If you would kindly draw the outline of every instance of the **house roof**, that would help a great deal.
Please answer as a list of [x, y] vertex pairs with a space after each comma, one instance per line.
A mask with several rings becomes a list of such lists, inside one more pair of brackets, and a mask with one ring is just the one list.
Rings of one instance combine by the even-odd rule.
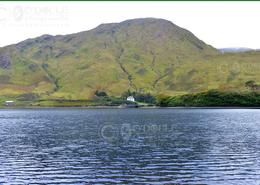
[[5, 103], [13, 103], [15, 101], [5, 101]]

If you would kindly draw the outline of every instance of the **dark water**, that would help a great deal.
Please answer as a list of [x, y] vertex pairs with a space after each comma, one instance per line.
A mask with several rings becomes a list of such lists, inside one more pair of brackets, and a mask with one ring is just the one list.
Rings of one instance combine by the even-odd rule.
[[260, 184], [260, 110], [249, 110], [185, 109], [100, 109], [96, 110], [76, 109], [47, 109], [43, 110], [0, 110], [0, 184], [78, 184], [190, 184], [232, 184], [236, 185], [243, 184]]

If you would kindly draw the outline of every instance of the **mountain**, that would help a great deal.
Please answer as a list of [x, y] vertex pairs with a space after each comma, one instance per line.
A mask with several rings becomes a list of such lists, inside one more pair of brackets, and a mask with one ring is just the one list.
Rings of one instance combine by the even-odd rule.
[[96, 90], [102, 90], [113, 96], [119, 96], [125, 91], [129, 90], [141, 92], [149, 92], [153, 94], [162, 94], [173, 95], [204, 91], [209, 89], [238, 90], [245, 90], [244, 83], [249, 80], [260, 81], [259, 70], [260, 64], [260, 52], [254, 52], [234, 54], [232, 53], [222, 54], [216, 49], [206, 44], [189, 31], [182, 28], [167, 20], [151, 18], [143, 18], [124, 21], [119, 23], [102, 24], [91, 30], [68, 35], [59, 35], [55, 36], [45, 35], [35, 38], [26, 40], [16, 44], [0, 48], [0, 96], [27, 99], [41, 98], [46, 99], [91, 99]]
[[254, 49], [242, 47], [232, 47], [230, 48], [221, 48], [218, 50], [222, 53], [237, 53], [244, 52], [253, 51]]

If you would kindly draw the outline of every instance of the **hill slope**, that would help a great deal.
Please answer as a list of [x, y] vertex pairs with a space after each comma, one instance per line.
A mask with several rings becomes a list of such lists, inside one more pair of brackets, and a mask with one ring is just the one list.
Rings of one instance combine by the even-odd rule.
[[162, 93], [170, 95], [204, 91], [210, 89], [237, 89], [244, 90], [244, 83], [249, 80], [260, 81], [259, 72], [255, 69], [260, 69], [260, 52], [250, 52], [235, 54], [221, 54], [214, 48], [201, 41], [190, 32], [175, 25], [167, 20], [150, 18], [129, 20], [119, 23], [103, 24], [91, 30], [74, 34], [53, 36], [48, 35], [26, 40], [17, 44], [0, 48], [0, 96], [16, 97], [28, 99], [38, 97], [49, 99], [63, 98], [68, 99], [91, 99], [95, 90], [104, 90], [110, 95], [118, 96], [128, 89], [141, 92], [150, 92], [154, 94]]

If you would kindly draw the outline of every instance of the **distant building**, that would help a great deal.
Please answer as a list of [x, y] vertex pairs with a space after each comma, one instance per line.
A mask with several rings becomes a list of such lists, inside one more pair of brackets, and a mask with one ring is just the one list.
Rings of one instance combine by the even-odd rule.
[[14, 105], [14, 101], [5, 101], [5, 106], [13, 106]]
[[127, 101], [135, 102], [135, 100], [133, 96], [129, 96], [128, 98], [127, 96]]

